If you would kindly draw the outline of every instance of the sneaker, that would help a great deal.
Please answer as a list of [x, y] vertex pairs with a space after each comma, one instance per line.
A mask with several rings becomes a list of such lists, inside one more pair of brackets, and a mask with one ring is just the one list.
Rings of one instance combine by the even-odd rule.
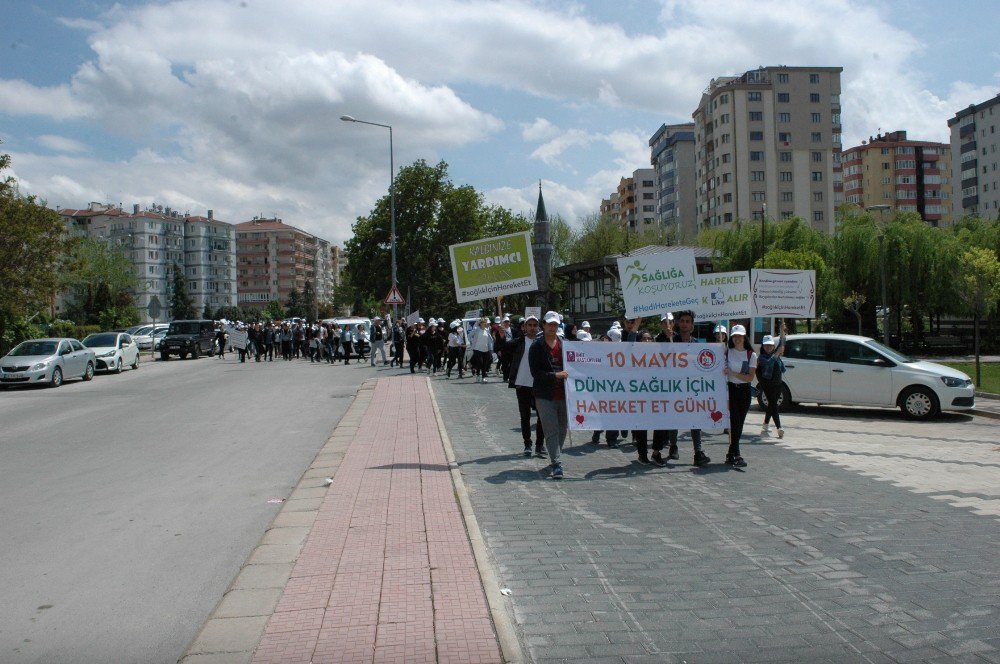
[[612, 440], [607, 442], [607, 444], [609, 448], [618, 448], [619, 444], [617, 440]]
[[560, 465], [556, 465], [553, 469], [551, 473], [551, 478], [555, 480], [562, 480], [564, 476], [563, 469]]
[[650, 461], [648, 457], [644, 454], [639, 454], [637, 458], [638, 463], [642, 465], [649, 465]]
[[547, 452], [541, 449], [536, 449], [534, 453], [535, 458], [544, 459], [548, 457]]
[[777, 430], [777, 437], [780, 439], [782, 439], [784, 435], [784, 433], [783, 429], [779, 428]]
[[598, 432], [593, 435], [592, 436], [591, 440], [591, 444], [599, 444], [600, 432]]
[[659, 467], [664, 467], [666, 464], [662, 456], [659, 452], [653, 452], [650, 458], [651, 462], [655, 465]]
[[531, 448], [530, 447], [526, 447], [523, 452], [523, 456], [527, 458], [530, 458], [532, 454]]
[[678, 449], [676, 445], [672, 445], [669, 449], [667, 458], [670, 460], [678, 460], [679, 456]]
[[769, 437], [770, 433], [770, 430], [768, 425], [763, 425], [761, 431], [761, 437]]
[[742, 468], [748, 465], [746, 461], [740, 456], [736, 456], [728, 459], [727, 463], [733, 467], [738, 468]]
[[703, 451], [699, 451], [695, 453], [693, 462], [695, 466], [705, 466], [709, 464], [711, 460]]

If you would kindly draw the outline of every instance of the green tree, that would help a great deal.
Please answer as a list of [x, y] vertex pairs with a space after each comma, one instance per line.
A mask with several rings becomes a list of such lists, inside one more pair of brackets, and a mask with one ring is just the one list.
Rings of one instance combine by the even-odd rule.
[[550, 238], [553, 245], [553, 267], [559, 267], [572, 262], [572, 254], [573, 246], [576, 241], [576, 234], [570, 225], [561, 215], [555, 214], [550, 219]]
[[301, 293], [294, 286], [286, 303], [286, 315], [289, 317], [297, 317], [301, 318], [305, 317]]
[[178, 263], [174, 263], [172, 270], [172, 290], [170, 303], [171, 315], [174, 320], [194, 319], [197, 314], [192, 297], [188, 294], [184, 268]]
[[302, 295], [301, 304], [302, 311], [304, 312], [303, 317], [311, 321], [316, 320], [317, 308], [317, 300], [315, 292], [311, 281], [306, 281]]
[[961, 287], [959, 291], [962, 299], [974, 318], [974, 348], [976, 368], [976, 385], [981, 386], [980, 352], [980, 322], [983, 316], [988, 316], [997, 309], [997, 301], [1000, 297], [1000, 263], [995, 252], [985, 248], [975, 247], [966, 251], [961, 258], [959, 280]]
[[[85, 324], [104, 324], [100, 321], [138, 318], [138, 311], [134, 317], [127, 310], [135, 308], [134, 293], [139, 283], [134, 266], [121, 245], [102, 238], [74, 238], [68, 242], [61, 278], [61, 289], [69, 294], [68, 313], [71, 318]], [[104, 314], [113, 309], [114, 313]], [[117, 323], [112, 327], [121, 327]]]
[[212, 319], [212, 311], [209, 303], [206, 301], [202, 314], [202, 319]]
[[10, 155], [0, 153], [0, 353], [23, 338], [22, 334], [30, 332], [29, 319], [35, 316], [52, 301], [58, 285], [57, 277], [64, 248], [63, 236], [65, 227], [58, 214], [38, 202], [35, 197], [19, 195], [15, 178], [4, 175], [10, 164]]
[[276, 300], [270, 300], [264, 309], [263, 314], [264, 318], [268, 320], [275, 321], [284, 319], [285, 315], [285, 311], [280, 302]]
[[214, 315], [207, 317], [214, 320], [241, 321], [245, 320], [243, 310], [239, 307], [230, 305], [218, 307], [214, 312]]
[[569, 252], [570, 262], [587, 262], [599, 260], [609, 255], [626, 254], [635, 249], [651, 245], [667, 245], [669, 240], [667, 231], [659, 226], [637, 233], [628, 232], [621, 224], [620, 220], [610, 215], [593, 214], [583, 219], [581, 231], [576, 235]]

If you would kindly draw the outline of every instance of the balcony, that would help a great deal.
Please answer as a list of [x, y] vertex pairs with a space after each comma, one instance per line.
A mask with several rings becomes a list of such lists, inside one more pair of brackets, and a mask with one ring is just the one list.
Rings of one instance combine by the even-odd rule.
[[978, 205], [979, 199], [978, 194], [973, 196], [967, 197], [962, 198], [962, 207], [967, 209], [974, 207]]
[[976, 126], [974, 122], [970, 122], [960, 128], [959, 134], [960, 138], [964, 138], [969, 135], [974, 134], [976, 129]]
[[960, 153], [965, 154], [971, 151], [975, 151], [977, 147], [977, 143], [973, 140], [972, 142], [966, 143], [961, 146]]

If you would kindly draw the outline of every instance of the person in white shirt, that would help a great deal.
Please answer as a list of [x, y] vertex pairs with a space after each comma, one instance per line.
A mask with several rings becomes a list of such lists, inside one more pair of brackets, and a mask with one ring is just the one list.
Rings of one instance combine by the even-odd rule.
[[489, 319], [483, 316], [470, 336], [469, 344], [473, 352], [472, 364], [474, 375], [478, 375], [479, 382], [485, 383], [492, 362], [493, 342]]
[[619, 321], [615, 320], [612, 324], [607, 334], [611, 341], [616, 342], [620, 342], [622, 338], [622, 329]]
[[[515, 389], [518, 405], [524, 449], [523, 453], [526, 458], [532, 456], [531, 411], [535, 410], [537, 416], [537, 407], [533, 395], [534, 380], [529, 365], [529, 348], [539, 334], [539, 325], [537, 317], [530, 315], [522, 322], [522, 333], [511, 345], [512, 365], [507, 387]], [[534, 455], [538, 458], [545, 458], [544, 443], [544, 431], [539, 417], [536, 426], [536, 433], [534, 447]]]
[[589, 321], [584, 321], [581, 326], [581, 327], [577, 332], [577, 340], [582, 341], [592, 341], [592, 336], [590, 332], [591, 326]]
[[726, 464], [735, 467], [746, 467], [747, 463], [741, 456], [739, 443], [745, 421], [751, 402], [751, 383], [754, 377], [757, 364], [757, 355], [746, 343], [746, 329], [741, 325], [734, 325], [731, 330], [726, 357], [726, 366], [724, 370], [727, 377], [730, 412], [730, 443], [726, 458]]

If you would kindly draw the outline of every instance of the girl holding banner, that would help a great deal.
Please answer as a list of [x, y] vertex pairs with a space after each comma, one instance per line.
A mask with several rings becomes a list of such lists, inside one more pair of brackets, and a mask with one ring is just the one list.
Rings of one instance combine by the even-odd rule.
[[726, 458], [726, 464], [735, 467], [746, 467], [748, 463], [741, 457], [739, 443], [745, 421], [751, 402], [751, 383], [754, 377], [758, 356], [752, 349], [746, 346], [746, 329], [741, 325], [734, 325], [730, 332], [725, 372], [728, 384], [730, 415], [730, 443]]

